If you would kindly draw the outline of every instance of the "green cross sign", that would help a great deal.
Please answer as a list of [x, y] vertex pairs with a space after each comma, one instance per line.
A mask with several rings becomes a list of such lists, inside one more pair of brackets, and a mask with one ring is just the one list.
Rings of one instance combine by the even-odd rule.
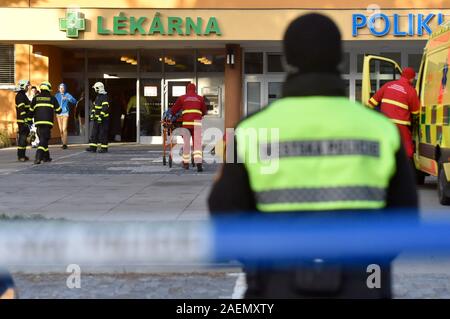
[[79, 36], [79, 31], [84, 31], [85, 29], [86, 24], [84, 16], [82, 13], [74, 11], [68, 11], [65, 18], [60, 18], [59, 21], [59, 26], [61, 31], [66, 31], [66, 37], [71, 38], [78, 38]]

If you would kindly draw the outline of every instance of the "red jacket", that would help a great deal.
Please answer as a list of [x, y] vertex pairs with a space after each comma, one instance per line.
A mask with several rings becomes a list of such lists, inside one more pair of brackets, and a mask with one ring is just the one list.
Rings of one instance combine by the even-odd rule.
[[190, 83], [187, 87], [187, 94], [179, 97], [175, 104], [171, 109], [171, 113], [174, 115], [178, 113], [182, 109], [182, 126], [186, 128], [192, 128], [195, 126], [201, 126], [201, 121], [203, 116], [207, 114], [207, 108], [205, 103], [204, 98], [197, 94], [196, 93], [196, 88], [195, 84]]
[[411, 114], [418, 114], [420, 110], [420, 102], [416, 91], [407, 79], [402, 77], [401, 79], [389, 82], [382, 86], [374, 96], [369, 100], [369, 104], [373, 107], [380, 107], [381, 112], [391, 119], [394, 123], [402, 125], [411, 125]]

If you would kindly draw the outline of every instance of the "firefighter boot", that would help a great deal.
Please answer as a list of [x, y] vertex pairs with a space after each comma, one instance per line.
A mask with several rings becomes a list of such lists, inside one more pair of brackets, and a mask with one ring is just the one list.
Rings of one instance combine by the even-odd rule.
[[202, 164], [196, 164], [197, 168], [197, 172], [203, 172], [203, 168]]
[[34, 164], [38, 165], [41, 164], [43, 157], [43, 151], [40, 149], [38, 149], [36, 153], [36, 155], [35, 159]]
[[90, 146], [84, 151], [95, 153], [97, 152], [97, 147], [95, 146]]

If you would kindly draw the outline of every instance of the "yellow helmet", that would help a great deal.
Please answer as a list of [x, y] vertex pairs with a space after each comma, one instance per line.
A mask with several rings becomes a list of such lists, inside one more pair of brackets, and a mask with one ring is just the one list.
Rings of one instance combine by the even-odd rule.
[[52, 89], [51, 83], [47, 81], [45, 81], [41, 83], [40, 86], [40, 90], [44, 90], [51, 91]]

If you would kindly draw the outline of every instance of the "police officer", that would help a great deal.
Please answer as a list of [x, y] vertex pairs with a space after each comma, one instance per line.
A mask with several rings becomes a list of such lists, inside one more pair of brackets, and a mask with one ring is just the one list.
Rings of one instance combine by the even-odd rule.
[[33, 98], [30, 109], [31, 114], [34, 118], [34, 123], [37, 128], [37, 132], [39, 139], [39, 143], [35, 159], [34, 164], [39, 164], [42, 162], [50, 162], [51, 160], [48, 146], [51, 135], [51, 130], [53, 126], [55, 113], [60, 114], [62, 110], [56, 98], [51, 94], [52, 88], [51, 84], [47, 81], [40, 84], [40, 89], [41, 93]]
[[[413, 173], [404, 152], [396, 126], [384, 116], [347, 99], [345, 85], [338, 70], [342, 55], [342, 45], [340, 32], [334, 22], [320, 14], [309, 14], [298, 18], [291, 23], [284, 36], [285, 61], [289, 74], [283, 88], [283, 98], [240, 122], [236, 136], [237, 155], [244, 163], [228, 163], [224, 165], [209, 197], [209, 207], [212, 214], [251, 212], [269, 214], [298, 213], [319, 216], [327, 215], [348, 216], [345, 212], [375, 215], [385, 216], [383, 209], [408, 208], [416, 215], [417, 197]], [[390, 262], [393, 256], [388, 256], [388, 260], [370, 260], [368, 264], [358, 264], [353, 267], [333, 264], [317, 256], [318, 260], [305, 260], [306, 265], [287, 268], [247, 268], [247, 298], [301, 298], [318, 297], [341, 298], [387, 298], [391, 297]], [[274, 160], [279, 168], [272, 171], [264, 170], [267, 161], [258, 157], [254, 160], [254, 153], [259, 154], [260, 148], [279, 141], [279, 157]], [[367, 268], [372, 263], [381, 266], [381, 289], [369, 289]], [[268, 128], [279, 128], [279, 138], [268, 136], [263, 141], [257, 130]], [[256, 130], [255, 141], [247, 142], [249, 135], [245, 130]]]
[[24, 162], [30, 159], [26, 156], [27, 138], [30, 132], [29, 124], [31, 124], [30, 111], [30, 101], [27, 96], [27, 92], [30, 85], [30, 82], [26, 80], [20, 80], [18, 84], [18, 91], [15, 98], [16, 109], [18, 129], [18, 143], [17, 152], [18, 160]]
[[97, 148], [99, 153], [104, 153], [108, 152], [108, 140], [109, 118], [109, 102], [107, 93], [105, 90], [104, 84], [100, 82], [96, 82], [93, 87], [93, 88], [97, 95], [95, 99], [93, 107], [91, 111], [90, 120], [93, 121], [92, 131], [89, 143], [89, 147], [85, 151], [92, 152], [97, 152]]

